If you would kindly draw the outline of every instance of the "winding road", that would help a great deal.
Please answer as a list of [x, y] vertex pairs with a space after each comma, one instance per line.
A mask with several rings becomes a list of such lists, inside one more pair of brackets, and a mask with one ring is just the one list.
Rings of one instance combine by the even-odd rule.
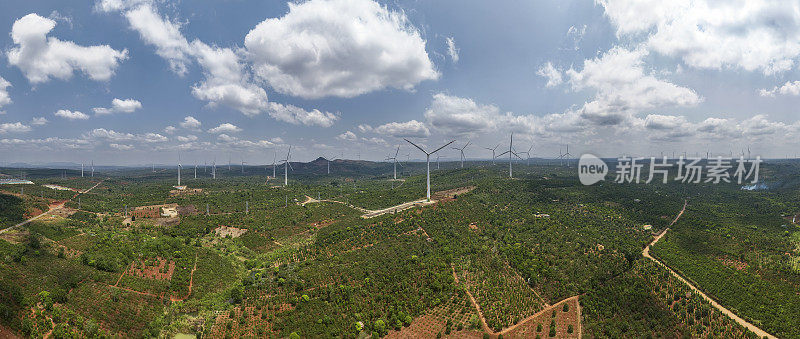
[[[647, 245], [643, 251], [643, 256], [651, 260], [665, 268], [675, 277], [690, 287], [693, 291], [701, 296], [706, 300], [714, 307], [718, 310], [757, 335], [761, 338], [776, 338], [775, 336], [770, 334], [754, 325], [744, 320], [728, 309], [718, 303], [703, 292], [679, 274], [654, 257], [649, 254], [650, 247], [655, 244], [666, 234], [669, 229], [668, 227], [655, 237], [655, 238], [651, 243]], [[683, 214], [688, 204], [688, 200], [685, 200], [683, 208], [676, 217], [670, 224], [670, 227], [676, 223]]]

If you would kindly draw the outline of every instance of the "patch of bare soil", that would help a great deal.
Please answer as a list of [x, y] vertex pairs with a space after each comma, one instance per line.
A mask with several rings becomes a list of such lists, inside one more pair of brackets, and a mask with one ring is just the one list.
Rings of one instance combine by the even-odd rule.
[[435, 200], [438, 202], [443, 202], [450, 201], [454, 199], [459, 195], [468, 193], [476, 188], [475, 186], [469, 186], [447, 190], [436, 192], [432, 194], [431, 199]]
[[199, 214], [199, 210], [197, 209], [195, 205], [191, 204], [192, 205], [181, 206], [177, 207], [177, 211], [179, 215], [195, 215]]
[[214, 229], [214, 232], [217, 236], [222, 237], [230, 236], [233, 238], [238, 238], [249, 230], [246, 229], [239, 228], [233, 227], [229, 227], [221, 224], [218, 228]]

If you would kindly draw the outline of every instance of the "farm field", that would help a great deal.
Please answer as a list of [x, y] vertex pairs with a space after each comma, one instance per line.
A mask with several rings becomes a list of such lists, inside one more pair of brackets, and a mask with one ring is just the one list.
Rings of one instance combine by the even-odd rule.
[[[63, 210], [3, 234], [0, 244], [0, 314], [4, 329], [22, 337], [95, 336], [170, 337], [180, 333], [219, 338], [262, 337], [318, 337], [457, 338], [702, 337], [754, 338], [754, 334], [723, 314], [662, 267], [641, 256], [643, 250], [660, 232], [670, 229], [649, 252], [744, 319], [779, 337], [796, 337], [798, 268], [799, 228], [785, 217], [800, 210], [800, 197], [795, 186], [772, 191], [744, 191], [731, 186], [687, 187], [676, 184], [645, 186], [582, 186], [568, 168], [551, 165], [519, 165], [517, 178], [509, 181], [498, 168], [483, 164], [472, 168], [441, 170], [434, 175], [433, 203], [363, 218], [367, 212], [422, 198], [424, 174], [415, 173], [393, 188], [383, 175], [339, 176], [298, 175], [288, 187], [265, 184], [260, 176], [244, 174], [216, 180], [190, 179], [187, 185], [204, 189], [195, 195], [170, 195], [168, 179], [158, 172], [124, 171], [100, 180], [85, 181], [62, 178], [42, 181], [94, 190], [68, 199]], [[42, 198], [1, 194], [8, 223], [29, 218]], [[125, 208], [177, 204], [178, 217], [158, 218], [125, 216]], [[800, 167], [769, 167], [777, 178], [800, 172]], [[686, 211], [671, 225], [686, 200]]]

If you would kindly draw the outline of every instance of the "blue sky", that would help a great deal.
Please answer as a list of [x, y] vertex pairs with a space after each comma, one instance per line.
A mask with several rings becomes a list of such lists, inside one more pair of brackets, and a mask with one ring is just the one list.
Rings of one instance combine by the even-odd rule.
[[[506, 143], [512, 131], [519, 151], [534, 146], [534, 156], [553, 157], [568, 143], [572, 154], [590, 152], [605, 156], [693, 153], [737, 154], [749, 145], [754, 153], [772, 157], [794, 156], [798, 148], [800, 88], [800, 2], [733, 1], [720, 4], [713, 1], [537, 1], [533, 2], [318, 0], [288, 3], [277, 1], [207, 1], [101, 0], [71, 1], [3, 2], [0, 6], [0, 46], [0, 159], [38, 163], [62, 161], [122, 164], [173, 163], [180, 154], [185, 163], [244, 161], [252, 164], [270, 162], [274, 152], [295, 146], [295, 161], [342, 154], [348, 158], [381, 159], [406, 137], [431, 146], [453, 139], [474, 142], [466, 156], [487, 158], [485, 147]], [[444, 151], [441, 156], [457, 159], [455, 151]], [[415, 152], [404, 144], [404, 152]]]

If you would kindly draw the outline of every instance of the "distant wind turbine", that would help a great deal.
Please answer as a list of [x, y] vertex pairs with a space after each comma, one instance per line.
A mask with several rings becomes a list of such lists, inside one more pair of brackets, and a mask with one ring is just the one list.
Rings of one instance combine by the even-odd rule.
[[464, 166], [464, 162], [466, 158], [464, 154], [464, 150], [470, 145], [471, 141], [469, 141], [461, 148], [452, 147], [453, 149], [461, 151], [460, 152], [461, 168], [465, 167]]
[[492, 148], [485, 147], [486, 150], [491, 150], [492, 152], [492, 163], [494, 166], [495, 162], [495, 150], [500, 146], [499, 144]]
[[526, 165], [530, 165], [530, 161], [531, 157], [530, 153], [533, 147], [533, 145], [531, 145], [528, 151], [520, 152], [518, 153], [526, 154]]
[[513, 160], [512, 155], [515, 156], [521, 160], [523, 159], [514, 151], [513, 146], [513, 133], [511, 133], [509, 148], [509, 150], [498, 155], [498, 157], [508, 154], [509, 156], [509, 178], [513, 178], [512, 161]]
[[423, 148], [404, 138], [404, 140], [416, 147], [426, 155], [426, 161], [427, 169], [426, 173], [427, 175], [426, 179], [427, 185], [427, 192], [426, 196], [428, 201], [430, 201], [430, 155], [435, 153], [456, 141], [453, 140], [431, 152], [426, 152]]
[[284, 164], [285, 172], [285, 178], [284, 176], [285, 181], [284, 185], [285, 187], [288, 186], [288, 169], [291, 167], [290, 160], [291, 146], [290, 146], [286, 156], [286, 159], [283, 160]]
[[393, 162], [393, 172], [394, 178], [396, 181], [397, 177], [397, 170], [396, 172], [398, 162], [397, 159], [397, 158], [399, 151], [400, 146], [398, 146], [395, 153], [394, 157], [389, 157], [387, 156], [386, 160], [392, 160]]

